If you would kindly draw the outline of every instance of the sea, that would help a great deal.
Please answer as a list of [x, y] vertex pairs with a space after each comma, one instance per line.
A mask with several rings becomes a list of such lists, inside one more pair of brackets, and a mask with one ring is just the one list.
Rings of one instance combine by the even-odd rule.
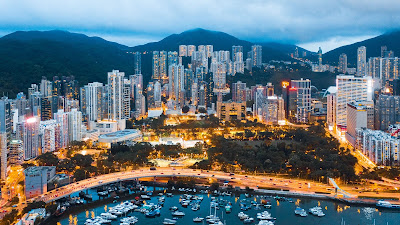
[[[270, 209], [261, 208], [260, 210], [253, 206], [248, 210], [243, 212], [256, 220], [251, 224], [258, 224], [257, 218], [257, 213], [264, 211], [270, 212], [272, 216], [276, 218], [275, 224], [278, 225], [381, 225], [396, 225], [400, 224], [400, 210], [391, 210], [372, 207], [355, 206], [333, 201], [320, 200], [307, 198], [292, 198], [280, 199], [275, 196], [267, 196], [266, 199], [269, 199], [272, 205]], [[185, 216], [178, 219], [176, 225], [204, 224], [202, 223], [194, 223], [192, 218], [199, 217], [203, 217], [216, 213], [226, 225], [240, 225], [244, 222], [237, 217], [238, 213], [241, 212], [240, 202], [246, 202], [251, 206], [251, 201], [255, 201], [259, 203], [264, 196], [247, 196], [243, 194], [227, 196], [220, 196], [216, 197], [209, 194], [194, 194], [198, 196], [203, 196], [203, 200], [198, 211], [192, 211], [191, 207], [184, 208], [180, 204], [180, 197], [185, 193], [177, 193], [170, 197], [165, 197], [165, 202], [161, 212], [160, 216], [153, 218], [146, 218], [144, 214], [137, 212], [128, 213], [126, 216], [135, 216], [139, 219], [136, 225], [159, 225], [163, 224], [164, 218], [172, 219], [170, 207], [177, 206], [179, 210], [185, 212]], [[73, 213], [66, 212], [63, 216], [59, 217], [58, 225], [79, 225], [84, 224], [86, 220], [107, 211], [112, 207], [124, 201], [118, 199], [116, 202], [86, 209], [82, 211]], [[298, 206], [308, 211], [311, 207], [320, 206], [325, 214], [325, 217], [317, 217], [310, 214], [306, 217], [302, 217], [295, 215], [294, 211]], [[222, 206], [219, 210], [210, 209], [210, 203], [213, 197], [218, 199], [222, 199], [232, 204], [232, 212], [227, 214]], [[157, 204], [159, 196], [155, 195], [145, 203], [152, 203]], [[99, 199], [95, 191], [91, 189], [90, 193], [93, 197], [93, 201]], [[124, 215], [116, 220], [112, 221], [111, 225], [120, 225], [120, 220]], [[148, 187], [146, 191], [153, 191], [152, 187]], [[78, 195], [76, 192], [73, 196]]]

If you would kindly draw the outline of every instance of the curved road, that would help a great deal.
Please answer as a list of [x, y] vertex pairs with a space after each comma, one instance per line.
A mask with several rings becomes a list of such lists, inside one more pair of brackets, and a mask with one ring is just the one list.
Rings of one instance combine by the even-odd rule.
[[149, 168], [144, 168], [139, 170], [127, 171], [102, 175], [84, 180], [61, 187], [29, 200], [30, 201], [34, 201], [32, 200], [50, 202], [65, 197], [73, 193], [100, 186], [125, 180], [130, 180], [149, 177], [170, 177], [175, 176], [205, 178], [212, 178], [222, 180], [227, 180], [237, 183], [234, 185], [243, 187], [248, 186], [251, 188], [264, 187], [273, 187], [277, 189], [283, 189], [290, 190], [295, 192], [304, 193], [327, 192], [327, 188], [332, 188], [329, 185], [301, 180], [297, 180], [273, 177], [248, 175], [240, 175], [236, 174], [232, 176], [228, 173], [216, 171], [212, 171], [185, 169], [163, 168], [157, 168], [157, 170], [149, 170]]

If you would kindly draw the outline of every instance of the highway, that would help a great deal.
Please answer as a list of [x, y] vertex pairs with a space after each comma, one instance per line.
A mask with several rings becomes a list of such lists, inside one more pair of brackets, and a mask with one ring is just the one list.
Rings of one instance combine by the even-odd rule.
[[239, 186], [243, 188], [247, 186], [256, 189], [259, 187], [272, 187], [278, 189], [290, 190], [294, 192], [304, 193], [331, 192], [326, 190], [332, 190], [332, 186], [320, 183], [294, 179], [272, 177], [251, 175], [242, 175], [236, 174], [232, 176], [228, 173], [216, 171], [207, 171], [187, 169], [161, 168], [157, 168], [157, 170], [151, 170], [147, 168], [137, 170], [120, 172], [102, 175], [84, 180], [61, 187], [29, 200], [44, 201], [47, 203], [70, 195], [73, 193], [100, 186], [107, 184], [114, 183], [119, 181], [130, 180], [149, 177], [170, 177], [174, 176], [179, 177], [191, 177], [227, 180], [234, 182], [234, 186]]

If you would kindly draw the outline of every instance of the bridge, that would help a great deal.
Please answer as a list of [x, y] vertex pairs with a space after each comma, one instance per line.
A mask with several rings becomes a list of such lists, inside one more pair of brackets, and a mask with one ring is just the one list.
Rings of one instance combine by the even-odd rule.
[[[211, 171], [186, 169], [164, 168], [157, 168], [157, 170], [151, 170], [148, 168], [143, 168], [143, 169], [119, 172], [102, 175], [87, 179], [58, 188], [36, 197], [28, 200], [29, 201], [38, 201], [51, 202], [70, 195], [74, 193], [121, 181], [133, 180], [142, 178], [157, 177], [184, 177], [207, 178], [232, 181], [236, 183], [235, 186], [239, 186], [243, 188], [247, 186], [256, 189], [259, 187], [273, 187], [274, 189], [279, 188], [300, 193], [309, 193], [311, 194], [320, 191], [326, 191], [330, 186], [322, 183], [286, 178], [281, 178], [269, 176], [249, 175], [244, 175], [236, 174], [232, 176], [228, 173], [217, 171]], [[311, 187], [307, 187], [309, 183]]]
[[353, 198], [358, 197], [347, 192], [340, 188], [332, 178], [329, 178], [329, 183], [335, 187], [336, 191], [337, 192], [341, 193], [345, 198]]

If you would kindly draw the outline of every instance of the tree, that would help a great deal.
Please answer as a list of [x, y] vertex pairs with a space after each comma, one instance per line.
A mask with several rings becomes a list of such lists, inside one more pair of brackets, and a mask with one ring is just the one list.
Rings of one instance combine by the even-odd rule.
[[199, 113], [207, 113], [207, 110], [203, 107], [199, 107], [198, 110]]
[[86, 177], [85, 170], [81, 169], [77, 169], [74, 173], [74, 177], [76, 181], [84, 180]]
[[10, 199], [10, 203], [13, 205], [18, 203], [19, 202], [19, 198], [17, 197], [12, 197], [14, 198]]
[[92, 156], [90, 155], [75, 154], [71, 159], [73, 163], [82, 168], [89, 167], [93, 162]]
[[182, 107], [182, 112], [184, 113], [188, 113], [190, 109], [189, 106], [186, 105]]
[[47, 152], [41, 155], [36, 158], [37, 161], [40, 166], [57, 166], [59, 161], [57, 156], [51, 152]]

